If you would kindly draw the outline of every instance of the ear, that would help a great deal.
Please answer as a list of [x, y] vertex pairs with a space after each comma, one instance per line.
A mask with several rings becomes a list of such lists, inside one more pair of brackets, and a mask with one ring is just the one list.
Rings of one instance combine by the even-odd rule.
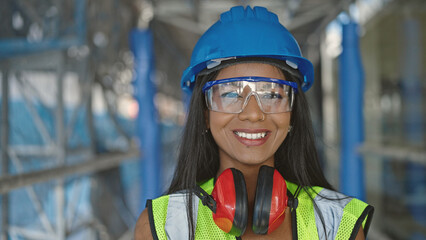
[[207, 130], [208, 129], [210, 129], [209, 121], [209, 117], [210, 113], [209, 115], [209, 110], [205, 110], [204, 113], [205, 121]]

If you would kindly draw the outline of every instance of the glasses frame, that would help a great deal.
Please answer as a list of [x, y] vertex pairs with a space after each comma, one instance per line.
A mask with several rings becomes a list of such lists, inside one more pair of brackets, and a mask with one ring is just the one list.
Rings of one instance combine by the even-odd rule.
[[[202, 91], [205, 96], [205, 98], [207, 106], [209, 106], [207, 96], [205, 93], [213, 86], [218, 84], [225, 83], [240, 81], [253, 82], [269, 82], [281, 84], [289, 86], [292, 88], [293, 93], [291, 97], [291, 102], [290, 109], [292, 109], [294, 101], [294, 96], [296, 92], [297, 94], [298, 87], [297, 83], [280, 79], [269, 78], [265, 77], [247, 76], [243, 77], [238, 77], [222, 79], [207, 82], [204, 86], [203, 85]], [[263, 111], [263, 107], [260, 104], [258, 95], [254, 92], [251, 92], [248, 96], [254, 95], [261, 110], [263, 112], [266, 114], [270, 114], [272, 113], [267, 113]], [[247, 102], [245, 102], [243, 106], [239, 112], [223, 112], [226, 113], [241, 113], [246, 106]], [[210, 107], [209, 108], [210, 110], [215, 111], [217, 110], [214, 110], [210, 109]], [[292, 110], [288, 111], [289, 112]]]
[[287, 85], [293, 88], [294, 92], [297, 93], [298, 87], [297, 83], [280, 79], [269, 78], [263, 77], [249, 76], [247, 77], [241, 77], [229, 78], [217, 80], [210, 81], [205, 84], [202, 89], [203, 95], [209, 89], [213, 86], [218, 84], [232, 82], [238, 81], [257, 82], [270, 82], [282, 84]]

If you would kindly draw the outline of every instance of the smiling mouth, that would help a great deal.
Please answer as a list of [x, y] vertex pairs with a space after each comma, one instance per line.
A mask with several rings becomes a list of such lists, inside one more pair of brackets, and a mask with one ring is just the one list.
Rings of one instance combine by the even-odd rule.
[[243, 138], [251, 140], [256, 140], [265, 138], [268, 134], [268, 132], [252, 133], [242, 132], [234, 131], [234, 134], [241, 138]]

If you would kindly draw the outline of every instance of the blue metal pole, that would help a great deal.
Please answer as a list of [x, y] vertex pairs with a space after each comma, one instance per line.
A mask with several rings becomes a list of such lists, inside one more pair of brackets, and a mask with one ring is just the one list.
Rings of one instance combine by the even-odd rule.
[[160, 196], [160, 174], [161, 170], [160, 145], [160, 135], [157, 112], [154, 103], [154, 98], [156, 90], [154, 82], [154, 70], [153, 41], [152, 32], [148, 29], [144, 30], [136, 29], [131, 31], [130, 35], [131, 49], [134, 55], [135, 75], [134, 85], [135, 87], [135, 96], [139, 105], [139, 110], [137, 120], [137, 135], [139, 136], [141, 153], [141, 162], [142, 188], [140, 198], [140, 210], [144, 209], [146, 200]]
[[[408, 18], [403, 21], [403, 32], [402, 36], [403, 40], [402, 84], [402, 94], [403, 104], [402, 113], [403, 119], [405, 140], [411, 145], [421, 147], [424, 140], [424, 126], [422, 108], [423, 99], [422, 94], [421, 69], [422, 63], [422, 49], [420, 27], [418, 21]], [[426, 168], [420, 164], [408, 162], [406, 165], [407, 176], [406, 183], [406, 200], [407, 207], [416, 221], [425, 227], [426, 225]], [[425, 239], [426, 235], [416, 232], [411, 237], [411, 239]]]
[[76, 33], [79, 44], [80, 45], [85, 44], [86, 42], [86, 34], [87, 30], [86, 23], [86, 0], [78, 0], [76, 1], [75, 2], [75, 9], [74, 13], [75, 21], [75, 25]]
[[342, 52], [339, 59], [340, 66], [339, 75], [339, 83], [340, 89], [339, 93], [341, 118], [341, 178], [341, 191], [347, 195], [354, 196], [365, 201], [364, 171], [363, 168], [363, 158], [358, 154], [357, 149], [364, 139], [363, 116], [363, 110], [364, 75], [361, 58], [359, 50], [358, 26], [354, 21], [347, 24], [343, 24], [342, 39]]

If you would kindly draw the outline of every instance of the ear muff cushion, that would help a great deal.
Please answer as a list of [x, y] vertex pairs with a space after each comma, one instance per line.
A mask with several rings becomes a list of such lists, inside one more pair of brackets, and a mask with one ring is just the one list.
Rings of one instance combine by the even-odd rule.
[[285, 181], [279, 172], [274, 168], [267, 166], [262, 166], [259, 171], [254, 207], [253, 218], [253, 231], [257, 234], [268, 234], [273, 231], [283, 222], [287, 205], [287, 189]]
[[218, 227], [226, 232], [236, 236], [241, 236], [246, 230], [248, 214], [248, 204], [246, 186], [243, 174], [239, 170], [232, 168], [225, 170], [217, 179], [215, 186], [212, 192], [212, 196], [215, 201], [217, 206], [216, 213], [213, 213], [213, 219]]
[[284, 220], [285, 216], [285, 211], [287, 207], [288, 203], [287, 188], [286, 183], [284, 179], [278, 171], [274, 169], [273, 181], [272, 194], [271, 203], [271, 207], [269, 215], [269, 223], [268, 234], [275, 230]]
[[233, 235], [237, 236], [241, 236], [245, 231], [247, 226], [248, 216], [248, 201], [247, 190], [244, 177], [242, 173], [238, 170], [232, 168], [232, 173], [233, 171], [234, 178], [236, 197], [236, 206], [234, 218], [233, 225], [234, 226], [236, 231]]
[[272, 192], [273, 178], [274, 168], [267, 166], [262, 166], [259, 171], [255, 197], [253, 217], [253, 223], [252, 227], [253, 231], [257, 234], [267, 234], [268, 230], [269, 222], [269, 216], [271, 205]]

